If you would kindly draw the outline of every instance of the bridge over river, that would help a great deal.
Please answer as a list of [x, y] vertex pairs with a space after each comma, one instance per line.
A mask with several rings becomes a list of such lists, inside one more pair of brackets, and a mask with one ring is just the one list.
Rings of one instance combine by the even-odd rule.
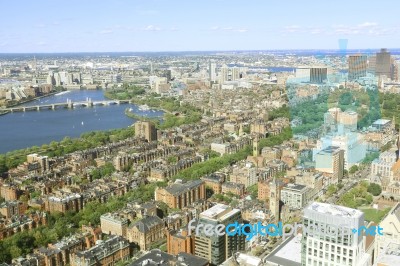
[[71, 109], [77, 107], [84, 107], [103, 106], [119, 104], [129, 104], [132, 102], [129, 100], [111, 100], [97, 101], [93, 101], [89, 98], [87, 98], [86, 101], [73, 102], [72, 100], [67, 100], [67, 102], [61, 103], [44, 104], [40, 105], [28, 106], [20, 106], [0, 109], [0, 112], [19, 112], [32, 111], [49, 110], [47, 109], [55, 110], [63, 108], [67, 108]]

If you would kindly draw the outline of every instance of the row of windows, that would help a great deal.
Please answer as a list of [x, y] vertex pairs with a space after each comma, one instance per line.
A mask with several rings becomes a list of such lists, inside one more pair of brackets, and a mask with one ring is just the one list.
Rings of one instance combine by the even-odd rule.
[[341, 247], [331, 244], [325, 243], [325, 246], [323, 242], [315, 241], [313, 242], [311, 239], [309, 239], [308, 244], [309, 252], [313, 246], [315, 251], [319, 250], [327, 252], [329, 252], [329, 251], [337, 253], [346, 255], [347, 253], [348, 250], [351, 257], [353, 255], [353, 251], [354, 250], [343, 247]]
[[310, 257], [307, 262], [307, 266], [339, 266], [337, 265], [343, 266], [348, 265], [352, 265], [352, 261], [350, 258], [348, 262], [343, 261], [343, 262], [336, 263], [332, 263], [324, 261], [324, 262], [316, 260], [312, 260]]

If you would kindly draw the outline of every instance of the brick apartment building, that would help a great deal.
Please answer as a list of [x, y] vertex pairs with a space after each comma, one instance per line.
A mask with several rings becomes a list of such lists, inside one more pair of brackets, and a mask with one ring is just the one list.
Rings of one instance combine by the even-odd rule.
[[177, 208], [181, 209], [186, 207], [197, 201], [206, 199], [206, 193], [205, 182], [201, 180], [195, 180], [193, 181], [189, 181], [186, 183], [177, 182], [165, 188], [157, 188], [155, 191], [155, 200], [164, 202], [171, 208]]

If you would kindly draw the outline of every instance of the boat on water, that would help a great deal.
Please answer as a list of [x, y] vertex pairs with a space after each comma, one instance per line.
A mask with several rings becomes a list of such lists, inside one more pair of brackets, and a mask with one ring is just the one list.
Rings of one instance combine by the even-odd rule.
[[138, 109], [141, 111], [146, 111], [150, 110], [150, 107], [148, 105], [144, 104], [145, 105], [140, 105]]
[[57, 96], [58, 96], [66, 94], [70, 92], [71, 91], [63, 91], [54, 95]]
[[131, 108], [129, 108], [128, 111], [131, 112], [134, 110]]

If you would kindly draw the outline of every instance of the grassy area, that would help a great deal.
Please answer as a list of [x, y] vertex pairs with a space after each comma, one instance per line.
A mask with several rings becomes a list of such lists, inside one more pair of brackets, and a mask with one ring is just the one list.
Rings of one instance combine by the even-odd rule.
[[386, 208], [385, 210], [379, 210], [371, 208], [368, 208], [364, 209], [359, 209], [364, 212], [366, 221], [372, 221], [376, 223], [382, 222], [381, 221], [390, 210], [390, 208]]

